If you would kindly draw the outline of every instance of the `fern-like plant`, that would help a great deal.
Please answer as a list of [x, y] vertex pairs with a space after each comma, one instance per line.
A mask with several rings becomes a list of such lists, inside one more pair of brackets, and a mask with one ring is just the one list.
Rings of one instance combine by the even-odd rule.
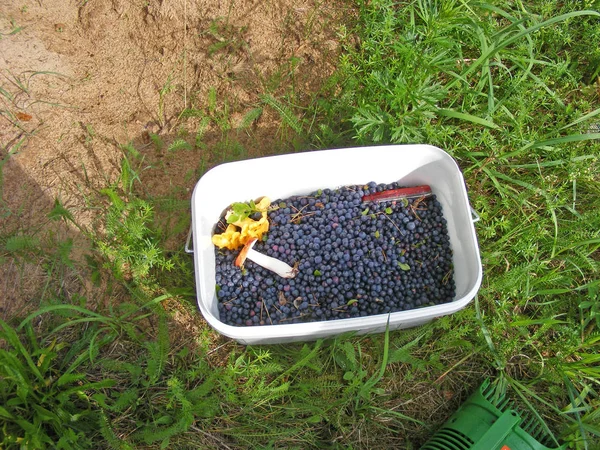
[[128, 202], [123, 201], [114, 189], [108, 188], [102, 191], [108, 196], [110, 203], [105, 218], [105, 233], [96, 240], [97, 248], [106, 259], [114, 274], [121, 280], [138, 282], [148, 277], [152, 268], [156, 267], [165, 270], [170, 270], [173, 265], [164, 255], [158, 241], [158, 235], [150, 228], [153, 221], [153, 208], [148, 202], [132, 196]]
[[[190, 369], [185, 368], [190, 362], [192, 355], [188, 348], [175, 354], [171, 347], [166, 316], [158, 315], [157, 335], [143, 342], [123, 342], [129, 349], [128, 354], [106, 357], [99, 361], [98, 365], [107, 377], [125, 380], [113, 390], [95, 394], [93, 398], [102, 409], [102, 434], [113, 448], [134, 448], [138, 445], [160, 445], [160, 448], [176, 448], [174, 442], [190, 430], [191, 425], [203, 419], [214, 417], [219, 410], [221, 401], [217, 395], [215, 379], [220, 375], [218, 371], [204, 363], [200, 362]], [[125, 439], [116, 437], [124, 434], [129, 436]]]

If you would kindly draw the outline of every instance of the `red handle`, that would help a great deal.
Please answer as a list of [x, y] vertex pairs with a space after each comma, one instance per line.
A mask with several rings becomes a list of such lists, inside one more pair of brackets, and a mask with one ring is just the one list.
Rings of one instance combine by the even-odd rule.
[[431, 187], [427, 185], [422, 185], [420, 186], [410, 187], [388, 190], [366, 195], [362, 197], [362, 202], [377, 202], [395, 200], [406, 198], [424, 197], [432, 195]]

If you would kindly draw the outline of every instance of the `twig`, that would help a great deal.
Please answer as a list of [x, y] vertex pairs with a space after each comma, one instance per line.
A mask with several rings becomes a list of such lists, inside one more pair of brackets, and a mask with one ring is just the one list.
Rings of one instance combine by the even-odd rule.
[[267, 314], [267, 318], [268, 316], [270, 323], [271, 321], [271, 325], [273, 325], [273, 322], [270, 316], [270, 314], [266, 305], [264, 301], [263, 300], [262, 304]]
[[222, 440], [215, 436], [209, 433], [208, 433], [192, 424], [190, 427], [191, 430], [196, 431], [212, 439], [218, 443], [219, 447], [220, 448], [224, 448], [230, 450], [232, 450], [231, 447], [227, 446]]
[[[445, 372], [438, 377], [434, 382], [434, 384], [438, 384], [443, 378], [458, 366], [465, 362], [467, 360], [471, 357], [477, 353], [474, 352], [470, 352], [462, 358]], [[482, 346], [478, 349], [480, 350], [484, 347]]]
[[232, 341], [228, 341], [213, 349], [209, 351], [206, 355], [207, 356], [208, 356], [214, 353], [220, 349], [221, 348], [225, 346], [230, 344], [231, 342]]
[[[394, 226], [400, 233], [400, 234], [404, 236], [405, 234], [396, 224], [391, 218], [389, 218], [387, 214], [383, 214], [383, 216], [391, 222]], [[380, 212], [376, 214], [382, 214], [381, 212]]]
[[290, 220], [291, 223], [296, 223], [306, 217], [309, 217], [315, 214], [315, 212], [310, 212], [302, 215], [302, 211], [310, 205], [306, 205], [299, 209], [293, 206], [291, 207], [296, 211], [295, 214], [291, 215]]

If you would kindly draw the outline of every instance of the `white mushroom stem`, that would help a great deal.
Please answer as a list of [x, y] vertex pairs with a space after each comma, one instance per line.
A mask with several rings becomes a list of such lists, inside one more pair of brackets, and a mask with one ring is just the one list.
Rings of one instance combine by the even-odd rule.
[[251, 260], [262, 267], [271, 271], [277, 274], [281, 277], [286, 278], [294, 278], [296, 274], [296, 271], [286, 263], [282, 261], [251, 249], [248, 251], [247, 258]]
[[283, 278], [294, 278], [297, 272], [297, 270], [280, 260], [258, 252], [252, 249], [257, 240], [258, 239], [252, 239], [243, 247], [234, 264], [238, 267], [241, 267], [244, 263], [246, 259], [250, 259], [255, 263], [266, 269], [271, 271]]

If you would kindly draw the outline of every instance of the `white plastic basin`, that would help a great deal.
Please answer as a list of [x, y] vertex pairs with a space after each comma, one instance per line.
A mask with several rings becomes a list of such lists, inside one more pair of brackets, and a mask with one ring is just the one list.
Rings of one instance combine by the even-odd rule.
[[[438, 317], [451, 314], [467, 306], [477, 293], [482, 279], [482, 268], [478, 245], [464, 179], [456, 162], [444, 150], [428, 145], [391, 145], [385, 146], [327, 150], [267, 157], [222, 164], [210, 170], [197, 182], [192, 197], [192, 224], [196, 289], [199, 308], [206, 320], [216, 331], [243, 344], [270, 344], [312, 340], [329, 337], [348, 332], [355, 332], [359, 334], [384, 332], [388, 321], [391, 330], [418, 326]], [[267, 196], [273, 200], [327, 188], [333, 189], [346, 185], [370, 183], [387, 183], [398, 181], [404, 185], [430, 185], [442, 205], [444, 215], [447, 220], [455, 272], [456, 296], [453, 302], [411, 310], [365, 317], [296, 324], [256, 326], [230, 326], [220, 321], [215, 290], [215, 249], [211, 241], [212, 229], [224, 210], [229, 204]]]

